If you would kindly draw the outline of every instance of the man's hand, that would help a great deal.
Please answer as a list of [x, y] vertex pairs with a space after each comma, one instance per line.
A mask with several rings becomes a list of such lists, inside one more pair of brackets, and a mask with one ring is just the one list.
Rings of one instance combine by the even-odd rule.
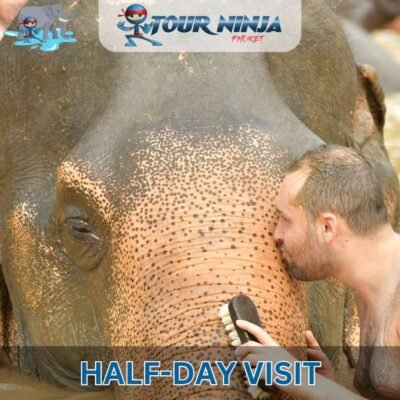
[[247, 321], [237, 320], [236, 323], [238, 327], [245, 330], [255, 336], [258, 342], [249, 341], [236, 349], [236, 355], [243, 361], [249, 361], [251, 366], [255, 367], [259, 361], [271, 361], [275, 363], [282, 361], [294, 362], [296, 359], [291, 354], [281, 347], [271, 337], [265, 330], [258, 326]]
[[311, 331], [305, 331], [305, 337], [308, 347], [307, 351], [308, 361], [321, 361], [322, 366], [316, 370], [318, 373], [328, 379], [335, 381], [336, 379], [336, 375], [334, 370], [330, 361], [326, 355], [322, 350], [319, 344]]
[[18, 14], [20, 10], [27, 2], [27, 0], [0, 0], [0, 42], [4, 35], [4, 32], [12, 22]]
[[[332, 374], [333, 370], [326, 355], [322, 351], [318, 343], [312, 333], [307, 330], [306, 337], [308, 348], [309, 358], [318, 361], [322, 361], [322, 367], [317, 376], [317, 382], [315, 386], [303, 385], [298, 385], [278, 386], [279, 388], [295, 398], [309, 400], [335, 400], [339, 399], [346, 400], [356, 400], [365, 399], [332, 381], [331, 379], [327, 379], [327, 375]], [[284, 360], [285, 361], [294, 362], [295, 358], [275, 342], [265, 330], [247, 321], [239, 320], [235, 322], [239, 327], [254, 335], [259, 343], [250, 341], [237, 348], [236, 353], [240, 360], [249, 362], [251, 366], [255, 367], [259, 361], [271, 361], [274, 363]], [[326, 373], [323, 371], [331, 371]]]

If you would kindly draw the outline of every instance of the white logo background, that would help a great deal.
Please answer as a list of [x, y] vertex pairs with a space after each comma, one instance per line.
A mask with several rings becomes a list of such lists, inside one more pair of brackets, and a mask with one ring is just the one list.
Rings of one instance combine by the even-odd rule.
[[[119, 52], [286, 52], [296, 48], [301, 38], [301, 0], [145, 0], [141, 1], [111, 0], [100, 0], [99, 33], [101, 44], [110, 51]], [[149, 42], [139, 39], [134, 39], [137, 45], [136, 47], [126, 47], [127, 40], [125, 36], [134, 32], [124, 32], [116, 26], [122, 20], [126, 26], [131, 26], [124, 17], [118, 17], [122, 10], [135, 3], [143, 5], [148, 10], [148, 15], [143, 24], [151, 24], [153, 16], [207, 16], [212, 20], [208, 26], [212, 32], [216, 32], [221, 15], [227, 20], [230, 16], [246, 16], [251, 20], [256, 16], [270, 16], [270, 25], [278, 15], [282, 32], [276, 32], [254, 33], [249, 27], [246, 32], [232, 33], [225, 29], [217, 35], [210, 35], [200, 29], [198, 33], [182, 33], [177, 30], [167, 34], [162, 28], [162, 23], [156, 35], [144, 34], [147, 38], [161, 42], [163, 46], [154, 46]]]

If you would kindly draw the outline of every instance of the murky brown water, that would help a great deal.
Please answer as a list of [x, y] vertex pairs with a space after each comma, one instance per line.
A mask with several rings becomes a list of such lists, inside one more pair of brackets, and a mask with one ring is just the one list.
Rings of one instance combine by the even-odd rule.
[[111, 392], [107, 391], [86, 393], [80, 393], [63, 390], [28, 377], [22, 376], [15, 371], [8, 369], [0, 369], [0, 400], [112, 400]]

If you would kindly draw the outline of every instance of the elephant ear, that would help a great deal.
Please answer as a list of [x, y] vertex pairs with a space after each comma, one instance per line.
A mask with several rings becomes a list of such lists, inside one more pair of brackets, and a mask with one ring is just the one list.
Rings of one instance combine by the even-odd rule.
[[352, 113], [352, 126], [351, 135], [346, 136], [346, 142], [348, 146], [361, 150], [372, 143], [379, 144], [383, 149], [383, 133], [385, 122], [386, 109], [385, 102], [385, 97], [383, 89], [379, 81], [375, 68], [369, 65], [357, 65], [358, 78], [359, 82], [359, 87], [354, 110]]
[[379, 132], [383, 135], [383, 130], [385, 123], [386, 108], [385, 103], [385, 97], [383, 89], [379, 81], [377, 73], [374, 67], [367, 65], [359, 65], [358, 69], [364, 90], [365, 95], [368, 107], [377, 128]]
[[350, 288], [346, 288], [345, 306], [345, 310], [343, 330], [343, 345], [344, 351], [347, 357], [349, 364], [352, 368], [356, 368], [357, 363], [359, 358], [360, 338], [360, 324], [358, 311], [356, 302], [355, 291]]
[[353, 112], [353, 123], [351, 135], [347, 136], [347, 145], [355, 148], [361, 151], [374, 168], [381, 183], [383, 191], [385, 195], [385, 201], [388, 213], [388, 219], [396, 231], [400, 229], [400, 189], [397, 174], [390, 162], [387, 152], [384, 145], [383, 134], [385, 122], [386, 107], [384, 102], [385, 97], [376, 72], [374, 68], [368, 65], [358, 66], [359, 80], [359, 91], [357, 96], [355, 108]]
[[49, 18], [53, 18], [56, 17], [55, 10], [54, 6], [46, 6], [45, 8], [44, 6], [44, 11], [45, 15]]
[[[7, 345], [7, 322], [6, 313], [8, 293], [5, 283], [4, 278], [2, 271], [2, 262], [3, 256], [2, 252], [3, 234], [3, 227], [1, 211], [0, 212], [0, 347], [2, 348]], [[4, 151], [0, 151], [0, 204], [2, 201], [4, 190]], [[4, 149], [3, 137], [0, 135], [0, 143], [1, 149]], [[0, 355], [0, 364], [3, 358]]]
[[[15, 353], [16, 349], [12, 347], [16, 344], [16, 326], [8, 290], [5, 281], [3, 273], [2, 264], [4, 255], [2, 246], [4, 242], [4, 226], [1, 211], [2, 207], [0, 207], [0, 366], [3, 364], [11, 364], [15, 366], [15, 361], [11, 362], [11, 358], [14, 358], [12, 354]], [[4, 190], [4, 174], [5, 170], [4, 149], [4, 136], [0, 134], [0, 204], [2, 203]]]
[[0, 266], [0, 367], [4, 365], [11, 366], [15, 368], [19, 368], [20, 364], [19, 360], [21, 360], [19, 348], [22, 342], [20, 335], [18, 333], [16, 321], [13, 312], [8, 290], [5, 281], [1, 264]]

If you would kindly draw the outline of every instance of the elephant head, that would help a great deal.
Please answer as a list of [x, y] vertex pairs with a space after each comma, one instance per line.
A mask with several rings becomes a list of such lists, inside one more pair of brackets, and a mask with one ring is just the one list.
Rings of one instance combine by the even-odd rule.
[[44, 6], [43, 9], [44, 12], [48, 18], [54, 20], [58, 19], [62, 22], [68, 22], [69, 20], [66, 14], [60, 5], [51, 5], [47, 6]]
[[[274, 203], [285, 168], [298, 154], [325, 141], [358, 147], [374, 162], [384, 182], [391, 218], [395, 224], [398, 206], [398, 182], [385, 153], [381, 132], [384, 114], [378, 85], [370, 71], [357, 68], [340, 25], [323, 1], [309, 0], [303, 2], [303, 37], [300, 46], [289, 54], [150, 54], [119, 54], [107, 52], [98, 42], [97, 23], [92, 17], [97, 7], [95, 0], [82, 2], [74, 30], [81, 39], [79, 46], [58, 52], [52, 56], [14, 52], [10, 46], [1, 52], [0, 73], [10, 78], [0, 88], [4, 106], [0, 109], [1, 263], [13, 313], [4, 314], [1, 337], [38, 348], [37, 352], [18, 353], [18, 365], [49, 380], [73, 387], [79, 386], [79, 360], [99, 357], [140, 360], [152, 353], [167, 362], [174, 358], [207, 359], [210, 351], [224, 359], [234, 354], [227, 351], [228, 339], [218, 318], [218, 308], [236, 294], [244, 293], [253, 298], [269, 331], [283, 346], [304, 346], [303, 332], [308, 324], [304, 286], [290, 278], [272, 239], [277, 219]], [[244, 381], [238, 375], [230, 388], [186, 387], [183, 393], [173, 388], [153, 387], [135, 390], [135, 398], [236, 399], [247, 398]], [[118, 399], [132, 398], [132, 394], [117, 386], [114, 391]], [[332, 331], [328, 321], [322, 332]], [[103, 347], [108, 350], [99, 355], [95, 352]]]

